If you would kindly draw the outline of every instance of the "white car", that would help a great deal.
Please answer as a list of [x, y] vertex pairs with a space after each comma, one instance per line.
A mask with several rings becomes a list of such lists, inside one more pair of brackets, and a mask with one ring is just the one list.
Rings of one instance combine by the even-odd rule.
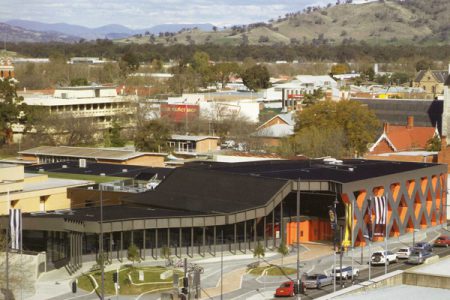
[[396, 253], [398, 259], [408, 259], [410, 257], [411, 253], [411, 248], [409, 247], [403, 247], [405, 248], [400, 248]]
[[387, 264], [388, 265], [393, 262], [397, 262], [398, 261], [397, 256], [396, 254], [390, 251], [376, 251], [378, 252], [374, 252], [371, 257], [371, 264], [374, 265], [383, 265]]
[[350, 279], [352, 276], [353, 273], [353, 277], [358, 277], [359, 275], [360, 270], [356, 268], [349, 266], [342, 266], [342, 268], [338, 267], [336, 269], [332, 269], [330, 276], [336, 276], [336, 278]]

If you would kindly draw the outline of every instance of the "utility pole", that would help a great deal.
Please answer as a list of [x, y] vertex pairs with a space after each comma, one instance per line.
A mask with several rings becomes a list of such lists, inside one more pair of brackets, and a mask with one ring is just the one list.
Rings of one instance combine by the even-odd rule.
[[297, 278], [297, 282], [298, 292], [296, 296], [298, 300], [300, 298], [299, 294], [301, 290], [300, 281], [300, 177], [297, 182], [297, 190], [296, 217], [297, 225], [296, 223], [297, 229]]
[[[339, 244], [340, 258], [340, 284], [341, 288], [343, 287], [343, 283], [342, 268], [343, 253], [342, 240], [343, 236], [342, 235], [343, 231], [342, 229], [342, 225], [338, 228], [340, 229], [339, 233], [340, 237]], [[352, 271], [353, 273], [353, 270]]]
[[222, 227], [221, 234], [221, 263], [220, 280], [220, 299], [223, 300], [223, 245], [224, 241], [223, 234], [223, 229]]
[[104, 261], [103, 242], [103, 199], [102, 190], [102, 186], [99, 182], [100, 196], [100, 244], [100, 252], [101, 272], [101, 300], [104, 300]]

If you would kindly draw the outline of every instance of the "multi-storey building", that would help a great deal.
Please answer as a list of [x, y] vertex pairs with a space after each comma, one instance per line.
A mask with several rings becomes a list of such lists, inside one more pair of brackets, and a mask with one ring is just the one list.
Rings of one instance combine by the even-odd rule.
[[10, 59], [8, 59], [0, 58], [0, 79], [7, 78], [14, 78], [15, 74], [14, 71], [14, 67]]

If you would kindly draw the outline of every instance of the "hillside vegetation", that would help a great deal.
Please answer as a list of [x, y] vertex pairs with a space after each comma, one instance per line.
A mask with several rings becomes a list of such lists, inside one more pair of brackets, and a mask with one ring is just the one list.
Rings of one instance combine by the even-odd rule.
[[181, 44], [191, 45], [196, 44], [243, 45], [305, 44], [310, 43], [317, 45], [343, 43], [359, 41], [376, 44], [396, 44], [411, 43], [423, 45], [436, 44], [448, 44], [450, 40], [450, 0], [391, 0], [357, 4], [349, 3], [324, 7], [309, 7], [301, 12], [293, 13], [265, 22], [214, 30], [216, 31], [202, 31], [197, 29], [185, 30], [175, 33], [161, 33], [157, 35], [139, 35], [116, 41], [120, 43]]

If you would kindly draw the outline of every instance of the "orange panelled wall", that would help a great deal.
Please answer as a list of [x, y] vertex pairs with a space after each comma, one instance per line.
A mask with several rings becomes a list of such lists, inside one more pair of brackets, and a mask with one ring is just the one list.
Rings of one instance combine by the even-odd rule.
[[[323, 240], [330, 240], [332, 236], [332, 232], [329, 220], [317, 219], [300, 221], [300, 242], [305, 242]], [[289, 246], [297, 242], [297, 222], [289, 222], [286, 226], [286, 242]]]

